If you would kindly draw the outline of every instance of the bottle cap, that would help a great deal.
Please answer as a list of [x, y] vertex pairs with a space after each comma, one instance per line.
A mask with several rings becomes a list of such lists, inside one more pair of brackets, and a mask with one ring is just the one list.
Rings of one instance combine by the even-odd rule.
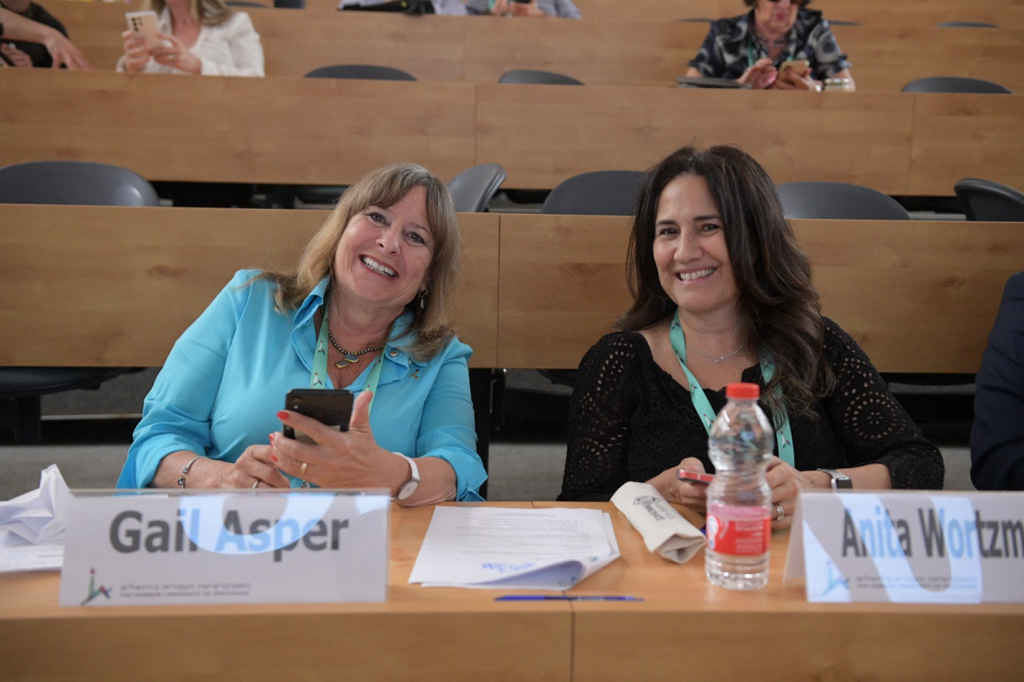
[[752, 399], [758, 399], [760, 394], [760, 389], [759, 385], [750, 383], [732, 383], [727, 386], [726, 393], [727, 398]]

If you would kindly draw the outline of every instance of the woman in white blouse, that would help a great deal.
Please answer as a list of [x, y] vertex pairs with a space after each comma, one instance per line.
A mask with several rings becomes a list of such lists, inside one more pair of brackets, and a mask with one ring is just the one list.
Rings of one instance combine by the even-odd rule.
[[124, 53], [117, 65], [118, 71], [240, 76], [264, 76], [264, 57], [259, 34], [255, 30], [248, 14], [228, 8], [222, 0], [148, 0], [143, 3], [143, 9], [152, 9], [158, 13], [158, 26], [163, 44], [154, 48], [147, 48], [142, 38], [130, 31], [124, 32]]

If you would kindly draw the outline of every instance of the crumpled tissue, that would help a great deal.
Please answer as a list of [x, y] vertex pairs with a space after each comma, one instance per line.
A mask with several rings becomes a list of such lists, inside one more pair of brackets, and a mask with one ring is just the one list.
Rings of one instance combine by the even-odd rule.
[[0, 502], [0, 572], [57, 569], [61, 567], [68, 508], [71, 498], [70, 491], [56, 465], [51, 465], [41, 472], [39, 488], [28, 492], [11, 500]]

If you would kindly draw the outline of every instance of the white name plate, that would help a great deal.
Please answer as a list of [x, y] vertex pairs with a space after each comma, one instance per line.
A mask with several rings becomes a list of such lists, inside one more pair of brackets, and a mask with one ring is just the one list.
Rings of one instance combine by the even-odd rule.
[[806, 577], [807, 600], [815, 602], [885, 601], [901, 603], [947, 603], [1024, 602], [1024, 493], [910, 492], [829, 492], [805, 491], [798, 500], [787, 557], [786, 579]]
[[362, 602], [385, 601], [387, 588], [390, 497], [385, 492], [359, 493], [317, 489], [308, 491], [187, 492], [131, 491], [74, 492], [71, 500], [59, 600], [60, 606], [98, 606], [296, 602]]

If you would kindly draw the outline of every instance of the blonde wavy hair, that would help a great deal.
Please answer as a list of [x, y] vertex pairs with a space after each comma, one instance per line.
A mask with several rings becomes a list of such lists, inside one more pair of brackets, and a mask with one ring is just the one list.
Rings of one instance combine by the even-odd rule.
[[[197, 23], [203, 26], [215, 26], [225, 21], [233, 14], [234, 10], [227, 6], [224, 0], [190, 0], [190, 14]], [[165, 0], [143, 0], [140, 10], [153, 10], [159, 15], [166, 6]]]
[[304, 249], [295, 272], [264, 271], [257, 279], [266, 279], [278, 284], [275, 299], [276, 306], [280, 311], [297, 309], [324, 277], [332, 276], [333, 262], [340, 240], [352, 217], [372, 206], [387, 208], [398, 202], [415, 187], [423, 187], [426, 192], [426, 213], [435, 247], [425, 279], [428, 289], [427, 295], [414, 298], [405, 308], [415, 316], [409, 331], [415, 338], [409, 353], [419, 361], [427, 360], [436, 355], [453, 336], [452, 320], [459, 277], [462, 242], [454, 203], [444, 182], [421, 166], [410, 163], [397, 163], [373, 170], [343, 193], [337, 206]]

